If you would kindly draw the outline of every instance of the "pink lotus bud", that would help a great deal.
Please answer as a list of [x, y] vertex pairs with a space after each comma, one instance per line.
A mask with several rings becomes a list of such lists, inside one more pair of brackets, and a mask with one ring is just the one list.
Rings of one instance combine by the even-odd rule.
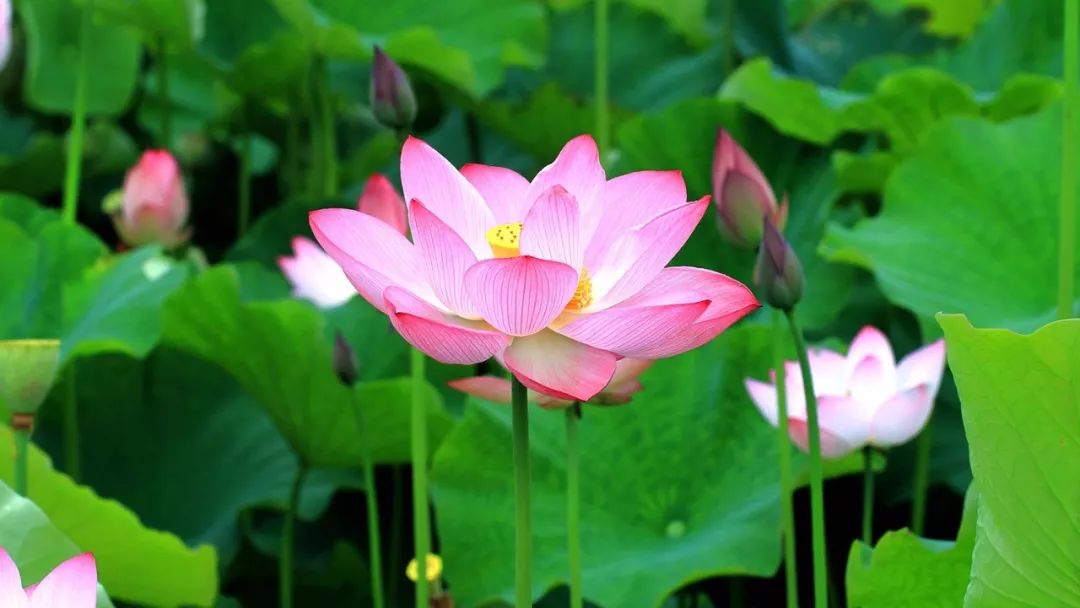
[[778, 207], [775, 196], [768, 182], [751, 158], [725, 130], [721, 129], [718, 133], [714, 154], [712, 171], [713, 183], [713, 201], [717, 209], [719, 230], [724, 238], [733, 245], [746, 249], [753, 249], [761, 242], [763, 221], [766, 217], [782, 231], [787, 219], [787, 201]]
[[12, 46], [12, 5], [11, 0], [0, 0], [0, 70], [5, 67], [9, 59]]
[[405, 72], [376, 45], [374, 52], [370, 89], [370, 102], [375, 118], [386, 127], [397, 130], [407, 129], [411, 127], [417, 115], [417, 102], [409, 79]]
[[761, 243], [753, 275], [761, 297], [769, 304], [783, 310], [790, 310], [801, 299], [804, 280], [802, 268], [794, 251], [770, 220], [764, 219], [764, 236]]
[[366, 182], [358, 201], [358, 211], [376, 217], [392, 227], [403, 235], [407, 234], [406, 206], [404, 201], [390, 181], [384, 176], [380, 174], [373, 174]]
[[181, 173], [178, 164], [169, 152], [164, 150], [147, 150], [137, 164], [128, 171], [124, 184], [122, 202], [119, 209], [106, 207], [106, 211], [112, 215], [115, 228], [123, 241], [132, 247], [151, 243], [159, 243], [166, 247], [173, 247], [185, 241], [190, 233], [185, 227], [189, 211], [189, 205]]

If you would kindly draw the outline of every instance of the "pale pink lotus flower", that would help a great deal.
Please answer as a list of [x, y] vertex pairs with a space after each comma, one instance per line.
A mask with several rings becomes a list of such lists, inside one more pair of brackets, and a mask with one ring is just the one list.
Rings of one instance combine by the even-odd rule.
[[187, 240], [189, 232], [185, 226], [188, 218], [189, 205], [180, 168], [171, 154], [165, 150], [149, 150], [144, 152], [137, 164], [127, 172], [122, 193], [122, 204], [119, 209], [107, 209], [112, 215], [115, 228], [123, 241], [130, 246], [138, 246], [150, 243], [159, 243], [166, 247], [173, 247]]
[[[638, 378], [654, 361], [643, 359], [623, 358], [617, 362], [615, 371], [609, 384], [587, 403], [598, 405], [620, 405], [629, 403], [635, 393], [644, 389]], [[448, 384], [459, 391], [497, 403], [510, 404], [512, 396], [511, 382], [504, 377], [486, 376], [476, 376], [452, 380]], [[571, 406], [574, 402], [545, 395], [528, 389], [528, 400], [548, 409], [558, 409]]]
[[411, 137], [403, 144], [401, 174], [413, 242], [374, 217], [341, 208], [313, 211], [309, 222], [320, 245], [340, 264], [363, 298], [389, 316], [395, 328], [410, 343], [439, 362], [469, 365], [494, 357], [528, 387], [554, 398], [587, 402], [609, 384], [620, 358], [656, 359], [675, 355], [706, 343], [759, 304], [747, 287], [721, 273], [690, 267], [664, 268], [686, 241], [705, 212], [710, 197], [687, 203], [685, 185], [678, 171], [642, 171], [607, 180], [593, 138], [583, 135], [568, 142], [556, 160], [530, 181], [510, 169], [473, 164], [458, 170], [426, 143]]
[[[827, 349], [809, 349], [809, 360], [818, 406], [822, 455], [831, 458], [839, 457], [868, 445], [880, 448], [888, 448], [908, 442], [923, 429], [929, 419], [945, 367], [945, 346], [943, 340], [938, 340], [911, 353], [897, 364], [891, 346], [883, 333], [870, 325], [861, 330], [852, 343], [846, 356]], [[797, 362], [785, 362], [785, 374], [790, 433], [792, 440], [804, 450], [809, 448], [803, 380]], [[755, 404], [771, 425], [777, 426], [777, 398], [774, 373], [772, 384], [746, 378], [746, 387]]]
[[0, 547], [0, 605], [4, 608], [95, 608], [97, 601], [98, 586], [96, 565], [92, 554], [86, 553], [71, 558], [60, 564], [37, 584], [23, 589], [19, 570], [9, 555]]
[[12, 29], [12, 4], [11, 0], [0, 0], [0, 70], [6, 66], [11, 54], [13, 33]]
[[[305, 299], [324, 309], [342, 305], [357, 293], [339, 265], [312, 240], [305, 237], [295, 237], [292, 242], [294, 256], [279, 256], [277, 262], [293, 289], [292, 293], [294, 297]], [[404, 202], [390, 181], [380, 173], [369, 177], [357, 202], [357, 208], [361, 212], [379, 219], [403, 235], [407, 234], [407, 222]]]

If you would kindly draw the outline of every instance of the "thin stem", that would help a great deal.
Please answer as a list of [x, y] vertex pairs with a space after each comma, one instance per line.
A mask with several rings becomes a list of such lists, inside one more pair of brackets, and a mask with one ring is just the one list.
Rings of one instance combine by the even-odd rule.
[[166, 44], [163, 38], [159, 43], [158, 47], [157, 62], [157, 69], [160, 89], [159, 93], [161, 100], [161, 146], [167, 150], [171, 147], [172, 139], [171, 116], [171, 101], [169, 95], [169, 74]]
[[306, 463], [300, 462], [291, 490], [282, 530], [279, 580], [280, 584], [280, 607], [285, 608], [291, 608], [293, 604], [293, 563], [295, 526], [301, 491], [307, 470]]
[[430, 592], [426, 569], [427, 559], [430, 549], [427, 479], [427, 414], [423, 395], [425, 380], [425, 358], [422, 352], [412, 348], [411, 356], [412, 400], [411, 423], [411, 460], [413, 480], [413, 509], [415, 548], [415, 556], [418, 566], [418, 579], [416, 585], [416, 608], [428, 608]]
[[873, 452], [871, 447], [867, 446], [862, 449], [864, 469], [863, 474], [863, 497], [862, 540], [865, 545], [869, 547], [873, 545], [873, 520], [874, 498], [874, 487]]
[[76, 390], [76, 379], [75, 362], [69, 362], [65, 374], [65, 387], [63, 397], [63, 435], [65, 466], [65, 472], [77, 483], [80, 479], [80, 458], [81, 454], [77, 397]]
[[929, 481], [929, 475], [932, 447], [932, 424], [928, 424], [919, 436], [916, 443], [916, 460], [914, 474], [912, 512], [912, 530], [918, 535], [922, 535], [924, 530], [926, 506]]
[[788, 319], [790, 332], [794, 341], [802, 375], [806, 402], [810, 467], [810, 483], [814, 588], [815, 608], [826, 608], [829, 598], [825, 535], [825, 511], [823, 485], [823, 473], [817, 405], [805, 340], [792, 309], [785, 311]]
[[19, 495], [28, 496], [28, 464], [29, 438], [30, 430], [22, 428], [17, 428], [14, 430], [15, 440], [15, 452], [14, 489]]
[[363, 445], [363, 468], [365, 483], [365, 493], [367, 516], [371, 587], [373, 603], [373, 608], [384, 608], [386, 604], [384, 599], [378, 503], [373, 458], [371, 452], [370, 436], [367, 431], [367, 425], [361, 409], [360, 416], [360, 439]]
[[514, 376], [512, 382], [512, 414], [513, 456], [515, 473], [516, 515], [516, 550], [515, 561], [516, 583], [516, 608], [528, 608], [532, 606], [531, 569], [532, 538], [531, 531], [531, 504], [530, 495], [531, 477], [529, 453], [528, 404], [526, 387]]
[[1080, 101], [1080, 35], [1080, 0], [1066, 0], [1064, 20], [1064, 50], [1063, 65], [1065, 81], [1065, 100], [1063, 120], [1059, 255], [1059, 269], [1057, 315], [1059, 319], [1071, 318], [1073, 314], [1075, 271], [1075, 254], [1076, 210], [1075, 199], [1077, 191], [1076, 161], [1077, 145], [1077, 106]]
[[80, 52], [76, 77], [74, 96], [74, 104], [71, 129], [68, 145], [62, 208], [62, 219], [68, 225], [76, 222], [86, 114], [86, 92], [88, 73], [88, 59], [89, 55], [86, 51], [91, 23], [91, 14], [93, 10], [93, 0], [88, 0], [82, 11], [81, 17], [79, 46]]
[[610, 120], [608, 104], [608, 87], [609, 83], [608, 60], [608, 0], [595, 0], [594, 29], [595, 53], [595, 77], [594, 93], [596, 108], [596, 136], [602, 162], [610, 144]]
[[734, 35], [734, 26], [735, 8], [736, 0], [723, 0], [724, 5], [723, 10], [723, 20], [722, 24], [723, 32], [723, 60], [724, 78], [728, 77], [734, 69], [735, 58]]
[[299, 168], [300, 156], [299, 148], [300, 144], [300, 120], [296, 106], [296, 102], [289, 109], [287, 116], [285, 155], [284, 180], [290, 197], [295, 197], [301, 189]]
[[572, 407], [566, 408], [566, 456], [567, 478], [567, 542], [570, 582], [570, 608], [583, 608], [583, 593], [580, 524], [580, 491], [579, 468], [580, 458], [577, 426], [581, 411], [581, 405], [576, 403]]
[[336, 153], [336, 135], [334, 118], [331, 100], [329, 77], [324, 60], [319, 60], [318, 65], [317, 79], [318, 99], [322, 134], [321, 138], [322, 150], [320, 157], [323, 164], [323, 194], [328, 197], [337, 194], [338, 171]]
[[252, 137], [250, 133], [245, 133], [242, 137], [240, 152], [240, 170], [238, 178], [238, 196], [239, 200], [238, 209], [238, 233], [241, 237], [247, 232], [251, 217], [251, 141]]
[[[401, 551], [404, 513], [404, 467], [400, 465], [392, 465], [393, 481], [391, 519], [391, 536], [389, 550], [389, 562], [392, 568], [397, 568], [402, 565]], [[390, 606], [398, 606], [398, 593], [399, 585], [391, 584], [388, 589], [388, 600]]]
[[778, 416], [778, 443], [780, 474], [781, 504], [781, 518], [784, 529], [784, 555], [786, 598], [788, 608], [798, 608], [798, 580], [795, 538], [795, 523], [792, 505], [791, 456], [791, 441], [789, 435], [789, 424], [787, 406], [784, 342], [785, 331], [782, 313], [779, 309], [773, 309], [773, 339], [774, 343], [773, 362], [777, 392]]

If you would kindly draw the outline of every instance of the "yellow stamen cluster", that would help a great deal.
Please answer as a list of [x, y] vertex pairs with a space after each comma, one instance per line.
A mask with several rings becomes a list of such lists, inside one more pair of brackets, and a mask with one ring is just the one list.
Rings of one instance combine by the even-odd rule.
[[[425, 567], [425, 574], [428, 581], [433, 582], [437, 580], [441, 575], [443, 564], [442, 560], [438, 555], [429, 553], [427, 556]], [[415, 558], [409, 562], [406, 572], [407, 577], [414, 582], [417, 582], [419, 577], [419, 564]]]
[[576, 289], [574, 293], [566, 307], [569, 310], [580, 310], [589, 306], [592, 302], [592, 285], [591, 278], [587, 270], [582, 269]]
[[518, 256], [520, 249], [520, 239], [522, 228], [522, 222], [497, 225], [486, 232], [486, 237], [496, 258], [506, 258]]

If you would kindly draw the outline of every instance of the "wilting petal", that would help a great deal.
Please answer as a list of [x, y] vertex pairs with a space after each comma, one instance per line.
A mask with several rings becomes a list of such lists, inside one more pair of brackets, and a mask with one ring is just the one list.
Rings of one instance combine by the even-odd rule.
[[385, 301], [392, 324], [406, 341], [438, 361], [451, 364], [474, 364], [485, 360], [502, 351], [510, 342], [508, 337], [499, 332], [470, 326], [458, 322], [401, 288], [390, 287], [385, 290]]
[[579, 210], [578, 203], [570, 193], [561, 186], [554, 186], [540, 195], [529, 211], [524, 222], [520, 239], [520, 254], [563, 263], [575, 269], [582, 267], [583, 248], [579, 223]]
[[772, 426], [777, 426], [778, 422], [778, 397], [776, 387], [772, 384], [765, 383], [748, 377], [745, 381], [746, 388], [752, 400], [763, 416]]
[[[844, 397], [819, 396], [817, 400], [819, 425], [821, 433], [821, 448], [823, 457], [834, 458], [844, 455], [862, 446], [869, 440], [869, 413], [856, 400]], [[808, 451], [808, 425], [804, 416], [793, 416], [789, 417], [789, 433], [793, 441], [804, 450]]]
[[69, 559], [58, 566], [30, 591], [30, 608], [95, 608], [97, 600], [97, 574], [95, 560], [91, 554], [86, 553]]
[[507, 258], [484, 260], [471, 267], [465, 274], [465, 287], [472, 302], [485, 320], [500, 331], [515, 336], [524, 336], [536, 333], [545, 327], [560, 314], [574, 293], [578, 280], [578, 272], [565, 264], [524, 256]]
[[529, 187], [529, 181], [513, 170], [501, 167], [478, 164], [465, 164], [460, 172], [479, 192], [493, 213], [497, 224], [523, 222], [533, 201], [526, 198], [526, 194]]
[[706, 196], [698, 201], [686, 204], [659, 216], [625, 234], [608, 251], [594, 274], [593, 285], [593, 294], [596, 301], [591, 309], [601, 310], [618, 303], [635, 294], [656, 277], [685, 243], [705, 212], [709, 198]]
[[464, 282], [465, 272], [478, 261], [470, 249], [456, 232], [432, 213], [420, 201], [414, 200], [410, 204], [413, 226], [413, 237], [420, 250], [421, 261], [426, 270], [428, 279], [435, 294], [445, 306], [458, 315], [471, 318], [477, 318], [476, 310], [466, 293]]
[[686, 187], [680, 171], [640, 171], [616, 177], [608, 182], [604, 192], [602, 219], [588, 245], [585, 260], [585, 267], [595, 269], [605, 254], [621, 236], [633, 228], [686, 203]]
[[897, 369], [897, 375], [898, 387], [902, 390], [908, 389], [924, 383], [930, 386], [929, 392], [932, 399], [937, 393], [945, 367], [945, 344], [943, 340], [938, 340], [911, 353], [900, 362]]
[[349, 279], [366, 300], [381, 311], [386, 312], [383, 300], [383, 293], [390, 285], [402, 287], [432, 304], [439, 302], [424, 278], [426, 274], [417, 248], [401, 234], [377, 218], [353, 210], [331, 208], [313, 211], [308, 218], [311, 228], [320, 245], [341, 267]]
[[534, 335], [515, 339], [503, 356], [506, 365], [523, 384], [537, 391], [555, 398], [573, 401], [587, 401], [603, 390], [614, 374], [617, 358], [614, 354], [585, 345], [550, 331], [543, 331]]
[[405, 202], [390, 181], [384, 176], [380, 174], [373, 174], [367, 180], [358, 201], [358, 210], [362, 212], [380, 219], [402, 234], [406, 234], [408, 226], [406, 216]]
[[507, 404], [511, 402], [512, 396], [512, 388], [511, 383], [508, 379], [489, 376], [477, 376], [452, 380], [447, 384], [453, 388], [469, 395], [475, 396], [493, 402]]
[[920, 432], [927, 422], [932, 411], [933, 399], [930, 384], [923, 384], [898, 393], [879, 407], [871, 422], [870, 441], [877, 447], [893, 447], [907, 442]]
[[569, 141], [562, 149], [555, 161], [540, 171], [531, 183], [526, 194], [526, 204], [531, 206], [542, 194], [553, 186], [560, 185], [570, 192], [578, 202], [581, 216], [581, 229], [584, 242], [588, 242], [600, 221], [603, 211], [602, 199], [606, 183], [606, 176], [599, 160], [599, 153], [595, 142], [590, 135], [581, 135]]
[[852, 370], [868, 355], [878, 358], [886, 367], [895, 368], [896, 364], [893, 352], [886, 336], [879, 330], [872, 326], [864, 326], [856, 336], [849, 347], [847, 358]]
[[22, 586], [20, 574], [17, 567], [9, 555], [0, 547], [0, 606], [16, 608], [21, 608], [27, 605], [27, 598]]
[[490, 257], [491, 253], [486, 238], [486, 231], [495, 225], [494, 215], [475, 188], [443, 157], [427, 144], [413, 137], [409, 137], [403, 147], [401, 159], [401, 177], [406, 200], [418, 199], [433, 213], [460, 235], [478, 258]]
[[280, 256], [277, 261], [283, 273], [292, 286], [294, 297], [307, 299], [321, 308], [329, 308], [341, 305], [353, 297], [357, 292], [339, 265], [314, 242], [304, 237], [295, 237], [292, 242], [294, 256]]
[[695, 301], [680, 303], [634, 306], [620, 306], [594, 313], [581, 314], [572, 322], [555, 330], [561, 334], [594, 347], [613, 352], [624, 357], [661, 358], [683, 345], [680, 335], [686, 327], [694, 323], [709, 306], [709, 302], [697, 293], [685, 294]]

